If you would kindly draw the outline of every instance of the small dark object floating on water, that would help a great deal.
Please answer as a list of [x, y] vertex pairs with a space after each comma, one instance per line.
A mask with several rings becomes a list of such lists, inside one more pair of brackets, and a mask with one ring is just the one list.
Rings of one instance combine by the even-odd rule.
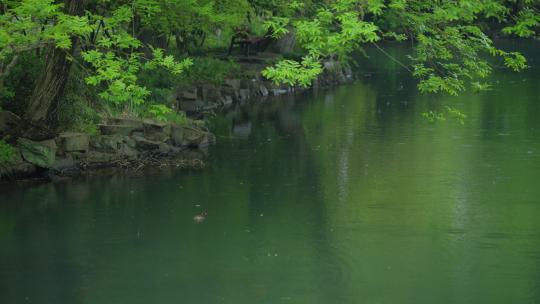
[[208, 213], [205, 211], [201, 213], [194, 216], [193, 219], [194, 221], [198, 223], [202, 223], [206, 218]]

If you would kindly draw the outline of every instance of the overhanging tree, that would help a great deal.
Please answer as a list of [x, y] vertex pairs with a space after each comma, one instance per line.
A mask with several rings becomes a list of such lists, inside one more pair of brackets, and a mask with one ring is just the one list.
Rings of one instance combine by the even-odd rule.
[[486, 87], [481, 81], [490, 74], [491, 67], [485, 57], [489, 55], [502, 58], [505, 66], [515, 71], [519, 71], [527, 67], [526, 60], [519, 52], [509, 52], [496, 48], [484, 30], [489, 30], [488, 24], [498, 23], [503, 26], [503, 33], [526, 37], [534, 36], [540, 22], [538, 11], [539, 2], [534, 0], [516, 1], [490, 0], [390, 0], [338, 0], [320, 2], [313, 15], [295, 15], [288, 23], [294, 26], [299, 41], [307, 53], [301, 61], [284, 60], [262, 72], [265, 76], [278, 82], [307, 86], [322, 70], [320, 60], [336, 58], [341, 61], [346, 61], [351, 53], [367, 44], [375, 44], [382, 39], [409, 40], [414, 41], [414, 52], [408, 65], [413, 75], [419, 78], [418, 90], [428, 93], [445, 92], [454, 95], [466, 89], [467, 85], [477, 88]]
[[179, 61], [162, 49], [174, 42], [182, 52], [201, 46], [207, 36], [231, 33], [233, 28], [246, 22], [267, 28], [277, 39], [293, 29], [304, 52], [303, 60], [283, 60], [265, 70], [263, 75], [277, 82], [308, 86], [324, 69], [321, 61], [331, 59], [346, 62], [352, 53], [366, 45], [376, 45], [382, 39], [407, 40], [414, 42], [414, 49], [409, 62], [403, 63], [419, 80], [418, 88], [423, 92], [442, 92], [457, 94], [469, 87], [484, 88], [488, 86], [482, 81], [492, 69], [485, 57], [489, 55], [501, 58], [507, 67], [517, 71], [526, 67], [526, 59], [520, 53], [497, 49], [487, 33], [495, 28], [504, 34], [525, 37], [536, 37], [540, 19], [538, 11], [540, 5], [537, 0], [316, 0], [309, 1], [256, 0], [65, 0], [61, 3], [51, 0], [0, 0], [0, 91], [4, 80], [18, 63], [21, 56], [30, 52], [45, 54], [44, 67], [37, 80], [24, 117], [33, 124], [51, 124], [58, 104], [73, 64], [86, 72], [85, 83], [98, 89], [99, 100], [111, 105], [137, 107], [149, 98], [149, 89], [138, 79], [142, 70], [162, 68], [178, 75], [193, 63], [188, 58]]

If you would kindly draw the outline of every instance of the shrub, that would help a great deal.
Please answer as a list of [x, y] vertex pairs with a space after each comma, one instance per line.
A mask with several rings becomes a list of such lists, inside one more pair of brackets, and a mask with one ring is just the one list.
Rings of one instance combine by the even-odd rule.
[[65, 131], [69, 131], [82, 132], [91, 135], [97, 134], [97, 129], [96, 125], [101, 121], [101, 117], [100, 113], [105, 112], [109, 112], [112, 110], [105, 107], [108, 105], [98, 102], [94, 88], [84, 85], [83, 74], [80, 70], [74, 69], [72, 77], [69, 78], [64, 96], [60, 101], [57, 113], [58, 125], [60, 130]]
[[0, 165], [3, 165], [8, 163], [12, 161], [16, 153], [16, 151], [14, 147], [7, 143], [4, 139], [0, 139]]
[[240, 66], [232, 60], [223, 60], [207, 57], [195, 58], [194, 63], [190, 69], [186, 70], [185, 75], [183, 75], [183, 81], [187, 84], [208, 82], [217, 85], [221, 85], [228, 76], [234, 75], [240, 73]]
[[156, 104], [148, 106], [148, 111], [152, 116], [151, 118], [157, 119], [157, 120], [165, 122], [173, 122], [180, 125], [184, 125], [189, 123], [191, 121], [187, 117], [184, 112], [180, 111], [181, 112], [175, 112], [170, 108], [165, 105], [161, 104]]

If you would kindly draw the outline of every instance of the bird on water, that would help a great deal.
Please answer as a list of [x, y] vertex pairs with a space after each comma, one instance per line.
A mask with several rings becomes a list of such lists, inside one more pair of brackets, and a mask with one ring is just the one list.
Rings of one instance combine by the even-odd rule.
[[203, 212], [194, 216], [193, 219], [196, 223], [201, 223], [205, 220], [206, 220], [208, 213], [205, 211], [203, 211]]

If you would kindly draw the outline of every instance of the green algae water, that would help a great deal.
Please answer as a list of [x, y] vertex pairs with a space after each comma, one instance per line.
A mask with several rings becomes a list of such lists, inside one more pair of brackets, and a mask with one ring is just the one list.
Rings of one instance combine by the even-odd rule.
[[[168, 170], [137, 176], [101, 176], [40, 185], [0, 184], [0, 303], [118, 303], [213, 303], [248, 304], [261, 303], [540, 303], [540, 58], [540, 43], [517, 44], [530, 58], [531, 69], [519, 74], [496, 69], [492, 78], [492, 90], [484, 93], [466, 93], [456, 97], [418, 95], [414, 81], [394, 62], [377, 53], [360, 64], [362, 79], [348, 86], [239, 107], [213, 120], [219, 144], [210, 148], [207, 168], [201, 171]], [[430, 123], [421, 114], [430, 111], [444, 111], [446, 106], [453, 106], [469, 116], [462, 122], [448, 115], [445, 121]], [[197, 225], [192, 216], [208, 211], [207, 219]], [[396, 58], [404, 54], [398, 47], [389, 49]]]

